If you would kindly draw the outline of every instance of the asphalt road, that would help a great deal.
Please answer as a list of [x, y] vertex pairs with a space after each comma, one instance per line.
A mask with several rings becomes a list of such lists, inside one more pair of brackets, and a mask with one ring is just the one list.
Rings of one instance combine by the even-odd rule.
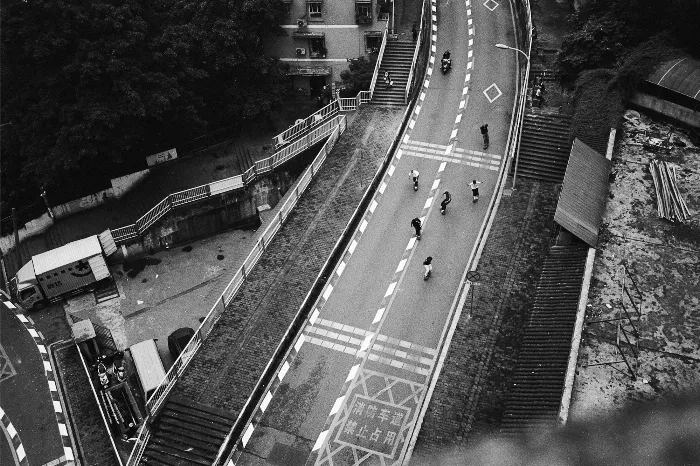
[[[515, 89], [515, 53], [494, 48], [495, 43], [512, 44], [513, 24], [508, 4], [480, 3], [470, 6], [463, 1], [441, 1], [437, 7], [435, 65], [402, 143], [365, 218], [323, 294], [292, 365], [267, 403], [264, 415], [249, 438], [238, 464], [393, 464], [401, 464], [410, 454], [410, 440], [419, 425], [421, 411], [452, 317], [462, 279], [482, 225], [503, 159]], [[439, 62], [445, 48], [452, 51], [453, 67], [446, 75], [440, 71]], [[423, 239], [416, 241], [409, 223], [414, 216], [423, 218]], [[481, 199], [474, 204], [468, 184], [473, 178], [483, 182], [480, 186]], [[449, 190], [453, 197], [445, 215], [440, 215], [439, 205], [443, 190]], [[484, 151], [479, 126], [488, 122], [492, 145]], [[422, 262], [428, 255], [433, 257], [433, 276], [425, 282]], [[415, 192], [407, 174], [412, 168], [421, 171], [419, 191]]]
[[0, 364], [2, 364], [2, 375], [0, 379], [0, 406], [4, 412], [3, 417], [11, 422], [21, 441], [21, 454], [12, 455], [12, 447], [16, 452], [19, 445], [16, 439], [13, 446], [11, 429], [4, 429], [5, 433], [0, 440], [4, 444], [0, 451], [0, 465], [23, 464], [42, 465], [61, 458], [64, 454], [63, 446], [48, 382], [45, 373], [43, 360], [35, 341], [15, 314], [5, 307], [4, 302], [0, 307]]

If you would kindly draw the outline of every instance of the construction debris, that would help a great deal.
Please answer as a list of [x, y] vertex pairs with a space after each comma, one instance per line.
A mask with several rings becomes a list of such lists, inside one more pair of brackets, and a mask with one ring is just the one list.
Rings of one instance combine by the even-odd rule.
[[663, 161], [652, 160], [649, 167], [654, 182], [657, 198], [657, 208], [659, 218], [664, 218], [673, 222], [679, 222], [684, 223], [690, 218], [690, 214], [686, 204], [679, 191], [677, 185], [676, 167]]

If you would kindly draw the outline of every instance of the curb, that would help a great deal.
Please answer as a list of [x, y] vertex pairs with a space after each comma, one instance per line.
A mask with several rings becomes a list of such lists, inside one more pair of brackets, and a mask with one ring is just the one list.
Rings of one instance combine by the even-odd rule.
[[0, 406], [0, 420], [2, 423], [3, 430], [10, 436], [12, 443], [12, 452], [17, 464], [21, 466], [29, 466], [25, 451], [18, 433], [12, 424], [9, 418]]
[[67, 428], [67, 419], [64, 413], [65, 409], [62, 397], [59, 394], [53, 367], [42, 334], [35, 329], [34, 322], [21, 311], [21, 308], [15, 305], [11, 302], [10, 298], [4, 291], [0, 290], [0, 294], [4, 306], [15, 314], [25, 327], [33, 339], [41, 356], [43, 362], [44, 370], [52, 400], [58, 428], [60, 434], [64, 452], [64, 457], [65, 461], [59, 464], [68, 464], [72, 465], [76, 464], [71, 438]]

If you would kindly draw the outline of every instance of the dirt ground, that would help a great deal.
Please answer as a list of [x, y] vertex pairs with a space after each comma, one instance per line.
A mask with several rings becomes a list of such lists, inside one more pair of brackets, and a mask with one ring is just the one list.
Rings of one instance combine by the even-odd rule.
[[[678, 394], [697, 386], [700, 381], [700, 220], [700, 148], [692, 143], [687, 132], [629, 109], [625, 115], [624, 128], [613, 155], [613, 171], [615, 178], [610, 185], [610, 192], [601, 230], [588, 300], [588, 305], [569, 418], [573, 421], [613, 412], [626, 405]], [[691, 219], [683, 225], [658, 218], [656, 195], [648, 164], [653, 159], [670, 162], [677, 167], [679, 189], [691, 213]], [[620, 316], [625, 317], [619, 322], [628, 332], [631, 345], [621, 336], [620, 350], [615, 346], [618, 320]], [[667, 139], [670, 131], [670, 150], [653, 148], [649, 142]], [[623, 281], [632, 289], [632, 279], [641, 293], [631, 290], [629, 296], [622, 291]], [[635, 317], [632, 301], [639, 306], [641, 318]], [[624, 304], [632, 319], [627, 319], [622, 310]], [[637, 358], [632, 349], [638, 344]]]

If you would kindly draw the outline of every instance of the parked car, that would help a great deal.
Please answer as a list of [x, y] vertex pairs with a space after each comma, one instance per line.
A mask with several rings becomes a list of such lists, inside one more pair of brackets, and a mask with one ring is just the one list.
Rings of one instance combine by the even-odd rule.
[[168, 340], [168, 345], [169, 351], [173, 357], [176, 359], [191, 339], [195, 332], [192, 328], [180, 328], [175, 331], [169, 335]]

